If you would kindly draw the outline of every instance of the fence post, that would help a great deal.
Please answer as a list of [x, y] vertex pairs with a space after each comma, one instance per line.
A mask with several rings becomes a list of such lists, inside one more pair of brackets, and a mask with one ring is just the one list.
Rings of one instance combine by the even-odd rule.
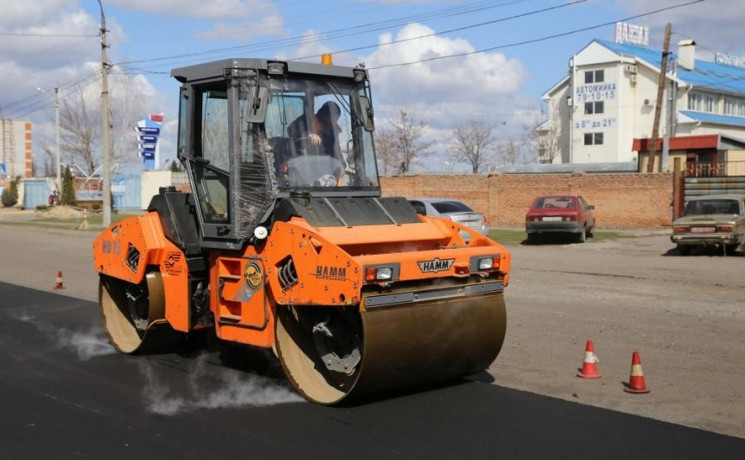
[[673, 189], [672, 212], [672, 219], [673, 221], [678, 218], [682, 214], [684, 202], [684, 180], [681, 169], [681, 159], [678, 157], [674, 158], [673, 175]]

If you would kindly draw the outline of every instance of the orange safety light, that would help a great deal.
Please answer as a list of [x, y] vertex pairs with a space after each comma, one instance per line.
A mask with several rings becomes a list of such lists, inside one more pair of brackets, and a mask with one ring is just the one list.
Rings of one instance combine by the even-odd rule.
[[323, 53], [321, 57], [321, 61], [322, 65], [333, 65], [332, 56], [330, 53]]
[[463, 276], [468, 275], [470, 270], [469, 269], [469, 265], [466, 263], [457, 263], [455, 264], [454, 265], [454, 271], [456, 276], [458, 275]]

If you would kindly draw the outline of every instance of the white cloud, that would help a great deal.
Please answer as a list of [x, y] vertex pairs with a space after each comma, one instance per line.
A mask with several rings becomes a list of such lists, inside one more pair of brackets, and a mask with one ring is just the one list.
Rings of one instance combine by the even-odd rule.
[[[81, 91], [92, 107], [98, 107], [100, 98], [100, 57], [101, 47], [98, 35], [100, 23], [97, 8], [90, 13], [83, 11], [80, 0], [46, 0], [42, 9], [35, 2], [15, 2], [3, 7], [3, 13], [0, 17], [0, 53], [3, 57], [3, 64], [0, 68], [0, 107], [7, 118], [32, 121], [32, 150], [37, 167], [44, 161], [43, 148], [53, 143], [55, 87], [59, 87], [60, 101], [78, 99]], [[122, 75], [120, 67], [114, 66], [110, 75], [110, 92], [113, 105], [130, 107], [132, 112], [141, 112], [131, 103], [142, 100], [150, 111], [163, 110], [167, 98], [157, 93], [146, 77], [139, 75]], [[107, 24], [109, 43], [114, 44], [109, 51], [109, 60], [114, 62], [117, 45], [128, 39], [115, 19], [107, 17]], [[140, 118], [146, 113], [134, 113], [129, 115]], [[105, 9], [109, 2], [104, 1]]]
[[57, 12], [61, 10], [69, 10], [76, 9], [79, 5], [79, 1], [75, 0], [45, 0], [43, 9], [37, 2], [31, 2], [11, 1], [3, 2], [2, 9], [2, 15], [0, 15], [0, 29], [4, 32], [9, 32], [17, 30], [21, 30], [47, 20], [54, 15], [49, 12]]
[[263, 0], [212, 0], [208, 1], [200, 0], [160, 0], [156, 1], [148, 0], [105, 0], [104, 9], [108, 6], [115, 6], [123, 9], [172, 17], [183, 17], [207, 19], [234, 17], [246, 17], [250, 15], [251, 9], [269, 3]]
[[[633, 21], [634, 23], [649, 26], [652, 45], [658, 48], [662, 47], [665, 26], [669, 21], [672, 31], [671, 48], [675, 49], [677, 42], [684, 38], [690, 38], [695, 40], [699, 46], [698, 50], [700, 55], [710, 55], [712, 51], [724, 52], [740, 56], [745, 55], [745, 43], [742, 39], [742, 28], [743, 6], [742, 2], [727, 0], [709, 0], [680, 8], [671, 9], [661, 13], [644, 17]], [[680, 4], [680, 0], [659, 0], [652, 4], [645, 0], [624, 0], [618, 2], [619, 8], [634, 15], [655, 9], [665, 8]]]
[[[420, 24], [408, 24], [395, 35], [388, 34], [381, 36], [378, 49], [363, 60], [371, 69], [370, 73], [378, 108], [376, 112], [386, 118], [395, 118], [402, 107], [415, 118], [426, 122], [434, 129], [442, 128], [451, 129], [458, 123], [466, 119], [482, 117], [501, 123], [514, 106], [524, 104], [520, 95], [528, 72], [517, 59], [510, 59], [500, 53], [475, 53], [472, 45], [467, 40], [433, 36], [434, 31], [428, 27]], [[413, 63], [408, 65], [384, 67], [388, 64]], [[426, 61], [437, 56], [444, 59]], [[446, 58], [457, 54], [467, 54], [463, 56]]]
[[107, 4], [114, 5], [121, 8], [142, 13], [150, 13], [172, 18], [183, 18], [204, 20], [209, 26], [203, 30], [194, 32], [195, 38], [214, 40], [235, 40], [245, 42], [249, 42], [258, 37], [277, 37], [285, 34], [284, 19], [274, 1], [260, 0], [163, 0], [158, 1], [146, 0], [108, 0]]

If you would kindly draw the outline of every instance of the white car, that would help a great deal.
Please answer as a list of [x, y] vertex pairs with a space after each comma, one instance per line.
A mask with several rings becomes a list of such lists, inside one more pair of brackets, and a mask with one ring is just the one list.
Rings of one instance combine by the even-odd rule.
[[673, 222], [671, 240], [676, 245], [680, 255], [687, 255], [693, 247], [721, 247], [724, 253], [738, 251], [742, 252], [745, 247], [745, 196], [732, 194], [720, 194], [695, 197], [688, 201], [682, 216]]
[[444, 218], [460, 224], [486, 235], [489, 230], [486, 217], [482, 214], [475, 211], [463, 202], [457, 200], [446, 198], [415, 198], [408, 201], [419, 214]]

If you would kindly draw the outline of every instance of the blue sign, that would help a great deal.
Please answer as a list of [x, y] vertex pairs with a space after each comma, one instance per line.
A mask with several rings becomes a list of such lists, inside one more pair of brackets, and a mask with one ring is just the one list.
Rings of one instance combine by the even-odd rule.
[[160, 131], [160, 128], [156, 127], [138, 126], [137, 128], [140, 133], [147, 134], [158, 135]]
[[163, 120], [163, 114], [150, 114], [148, 117], [138, 122], [137, 127], [139, 155], [143, 160], [145, 169], [153, 169], [156, 165], [158, 161], [158, 151], [159, 149], [158, 140]]
[[5, 163], [0, 163], [0, 176], [4, 176], [7, 174], [6, 171], [6, 167]]

